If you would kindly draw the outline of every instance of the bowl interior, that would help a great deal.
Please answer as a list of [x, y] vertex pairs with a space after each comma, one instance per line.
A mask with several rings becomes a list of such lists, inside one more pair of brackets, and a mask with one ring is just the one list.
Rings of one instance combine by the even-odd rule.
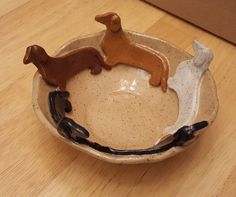
[[129, 149], [146, 148], [154, 145], [161, 136], [164, 129], [166, 126], [173, 124], [177, 117], [178, 111], [178, 101], [174, 91], [169, 91], [164, 94], [160, 88], [152, 87], [148, 84], [149, 74], [141, 70], [122, 65], [119, 65], [110, 71], [103, 70], [103, 72], [96, 76], [91, 75], [88, 70], [84, 71], [73, 78], [69, 81], [67, 89], [71, 93], [70, 100], [73, 105], [73, 112], [69, 116], [78, 122], [90, 131], [90, 139], [104, 145], [120, 149]]

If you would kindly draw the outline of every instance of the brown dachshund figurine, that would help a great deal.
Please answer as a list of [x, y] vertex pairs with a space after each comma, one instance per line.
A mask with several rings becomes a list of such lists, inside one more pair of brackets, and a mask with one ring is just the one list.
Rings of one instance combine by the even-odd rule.
[[76, 49], [72, 51], [65, 55], [57, 57], [50, 57], [43, 48], [37, 45], [33, 45], [28, 47], [27, 48], [25, 56], [23, 62], [25, 64], [33, 63], [37, 67], [39, 72], [42, 76], [42, 77], [48, 84], [52, 85], [59, 86], [61, 91], [65, 91], [66, 85], [67, 80], [81, 71], [87, 68], [91, 68], [91, 74], [98, 74], [102, 71], [102, 67], [109, 71], [112, 68], [104, 63], [103, 57], [100, 54], [96, 49], [91, 47], [87, 47]]
[[111, 12], [100, 15], [95, 16], [95, 20], [101, 23], [106, 25], [107, 31], [106, 29], [105, 35], [101, 43], [101, 47], [104, 52], [106, 56], [105, 63], [111, 66], [114, 66], [120, 63], [128, 64], [128, 65], [144, 69], [151, 74], [151, 79], [150, 77], [149, 83], [154, 86], [158, 86], [161, 85], [163, 91], [166, 92], [167, 88], [167, 84], [169, 69], [169, 64], [167, 58], [162, 54], [156, 51], [152, 50], [148, 48], [135, 43], [128, 39], [121, 26], [121, 19], [116, 13]]

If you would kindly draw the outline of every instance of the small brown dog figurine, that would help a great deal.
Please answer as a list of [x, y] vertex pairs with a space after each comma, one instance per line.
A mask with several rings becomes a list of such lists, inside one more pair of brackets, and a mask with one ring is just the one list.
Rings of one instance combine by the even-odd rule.
[[106, 25], [107, 31], [106, 29], [105, 35], [101, 43], [101, 47], [106, 55], [106, 59], [105, 61], [107, 65], [114, 66], [118, 64], [118, 63], [122, 63], [141, 68], [145, 70], [151, 74], [151, 79], [150, 77], [149, 83], [154, 86], [158, 86], [161, 85], [163, 91], [166, 92], [167, 88], [167, 82], [169, 70], [169, 66], [167, 58], [162, 54], [158, 52], [137, 44], [129, 40], [126, 35], [122, 30], [120, 17], [116, 13], [111, 12], [100, 15], [95, 16], [95, 20], [101, 23]]
[[33, 45], [28, 47], [27, 48], [26, 53], [23, 62], [25, 64], [33, 63], [37, 67], [39, 72], [42, 76], [42, 77], [48, 84], [52, 85], [59, 86], [61, 91], [65, 91], [66, 87], [66, 81], [70, 78], [75, 75], [79, 72], [87, 68], [91, 68], [91, 74], [98, 74], [102, 71], [102, 67], [109, 71], [111, 67], [105, 64], [103, 58], [98, 51], [94, 48], [90, 47], [86, 47], [74, 50], [65, 55], [58, 57], [50, 57], [43, 48], [37, 45]]

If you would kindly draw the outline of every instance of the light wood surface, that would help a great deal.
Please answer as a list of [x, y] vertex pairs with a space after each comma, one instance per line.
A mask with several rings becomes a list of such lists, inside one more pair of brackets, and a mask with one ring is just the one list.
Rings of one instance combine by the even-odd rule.
[[[62, 1], [54, 0], [1, 0], [0, 5], [0, 117], [0, 196], [165, 196], [236, 196], [236, 123], [235, 119], [236, 107], [236, 58], [236, 50], [234, 46], [214, 36], [140, 1], [131, 0], [123, 1], [101, 0], [67, 0]], [[93, 16], [107, 11], [115, 11], [121, 15], [124, 28], [145, 33], [154, 36], [158, 36], [173, 43], [180, 48], [192, 53], [191, 41], [197, 39], [212, 49], [215, 56], [210, 68], [216, 81], [220, 105], [219, 111], [216, 121], [202, 136], [195, 145], [189, 148], [186, 152], [162, 162], [153, 164], [133, 165], [117, 165], [100, 161], [75, 150], [52, 136], [37, 119], [32, 109], [31, 100], [32, 77], [36, 70], [34, 66], [23, 65], [22, 60], [27, 46], [36, 43], [43, 46], [51, 53], [67, 40], [77, 36], [101, 31], [104, 27], [95, 22]]]

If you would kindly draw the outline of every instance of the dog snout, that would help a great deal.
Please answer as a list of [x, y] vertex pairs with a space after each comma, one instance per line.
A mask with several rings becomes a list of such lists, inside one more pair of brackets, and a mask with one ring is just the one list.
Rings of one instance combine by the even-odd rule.
[[32, 47], [30, 46], [31, 47], [27, 47], [25, 55], [23, 61], [24, 64], [28, 64], [32, 62], [31, 61], [30, 55]]
[[101, 13], [101, 15], [96, 15], [95, 18], [96, 21], [104, 24], [105, 20], [104, 22], [104, 17]]

